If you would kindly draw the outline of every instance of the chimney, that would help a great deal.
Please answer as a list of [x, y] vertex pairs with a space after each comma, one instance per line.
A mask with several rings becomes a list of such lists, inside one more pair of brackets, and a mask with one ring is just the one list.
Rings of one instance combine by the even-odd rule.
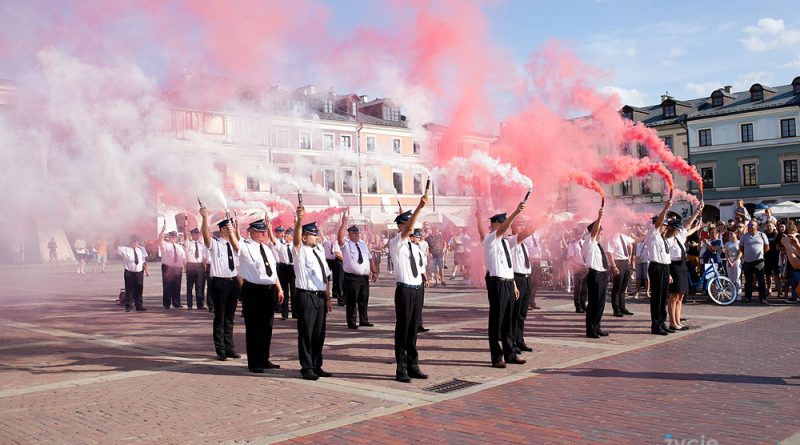
[[359, 95], [362, 104], [365, 103], [369, 102], [369, 96], [367, 95], [361, 95], [360, 97]]
[[732, 87], [731, 85], [727, 85], [723, 87], [723, 88], [726, 93], [730, 93]]
[[670, 96], [668, 91], [663, 95], [661, 95], [661, 101], [662, 103], [667, 100], [670, 99], [672, 99], [672, 96]]

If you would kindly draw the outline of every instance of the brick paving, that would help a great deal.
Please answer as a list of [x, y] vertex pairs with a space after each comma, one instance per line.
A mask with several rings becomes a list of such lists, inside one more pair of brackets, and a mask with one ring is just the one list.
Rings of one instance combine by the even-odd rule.
[[[536, 300], [543, 309], [530, 315], [528, 342], [536, 351], [524, 355], [529, 363], [500, 370], [488, 366], [485, 293], [459, 285], [428, 291], [424, 322], [433, 331], [419, 336], [422, 368], [432, 379], [405, 384], [394, 382], [392, 288], [386, 279], [373, 289], [370, 319], [377, 326], [356, 331], [346, 329], [342, 307], [330, 316], [324, 354], [326, 367], [336, 377], [311, 383], [299, 379], [294, 320], [276, 320], [272, 357], [283, 369], [256, 376], [247, 372], [245, 360], [215, 361], [211, 341], [211, 313], [195, 310], [162, 310], [158, 272], [146, 279], [145, 296], [146, 313], [125, 313], [114, 301], [122, 281], [119, 265], [112, 265], [107, 274], [79, 276], [65, 269], [58, 272], [39, 266], [0, 268], [0, 284], [0, 297], [0, 443], [175, 443], [270, 442], [289, 439], [305, 443], [431, 441], [453, 443], [520, 442], [529, 443], [600, 442], [665, 443], [667, 433], [678, 439], [713, 438], [722, 443], [775, 443], [800, 431], [797, 420], [798, 348], [794, 341], [795, 307], [689, 305], [684, 310], [695, 330], [663, 338], [649, 335], [647, 300], [629, 300], [635, 317], [605, 317], [604, 326], [612, 335], [596, 341], [583, 337], [583, 318], [571, 310], [571, 297], [549, 292]], [[480, 384], [443, 396], [425, 388], [455, 378]], [[244, 352], [244, 322], [237, 316], [235, 336], [239, 351]]]

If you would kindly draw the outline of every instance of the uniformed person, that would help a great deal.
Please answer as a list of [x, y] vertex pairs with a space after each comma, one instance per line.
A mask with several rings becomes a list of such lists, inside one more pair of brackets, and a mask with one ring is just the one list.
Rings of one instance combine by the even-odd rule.
[[275, 306], [283, 302], [284, 296], [277, 274], [277, 262], [269, 246], [267, 232], [272, 230], [263, 219], [249, 224], [248, 231], [249, 239], [244, 239], [240, 245], [240, 275], [243, 281], [241, 290], [242, 310], [245, 320], [247, 361], [249, 370], [254, 373], [263, 373], [265, 369], [276, 369], [281, 367], [269, 361]]
[[116, 251], [122, 260], [124, 268], [124, 282], [126, 295], [125, 306], [126, 313], [132, 311], [135, 305], [136, 311], [144, 311], [148, 310], [143, 306], [143, 280], [144, 276], [149, 276], [146, 260], [147, 254], [145, 250], [140, 244], [140, 239], [137, 235], [132, 235], [128, 246], [119, 246]]
[[[294, 304], [295, 285], [294, 258], [291, 247], [292, 229], [285, 230], [280, 226], [275, 230], [277, 241], [273, 243], [275, 255], [278, 262], [278, 275], [285, 297], [280, 307], [282, 321], [288, 318], [290, 300]], [[294, 309], [292, 309], [293, 318], [296, 318]]]
[[651, 225], [645, 235], [644, 243], [649, 254], [648, 277], [650, 284], [650, 291], [651, 333], [655, 335], [668, 335], [668, 331], [665, 323], [667, 315], [666, 309], [670, 276], [669, 269], [671, 262], [669, 251], [669, 246], [663, 236], [665, 228], [664, 223], [666, 215], [672, 203], [671, 199], [668, 199], [660, 214], [654, 217]]
[[343, 262], [343, 292], [346, 304], [346, 319], [348, 328], [357, 330], [359, 326], [370, 327], [374, 325], [369, 322], [368, 312], [369, 292], [369, 280], [377, 280], [377, 270], [368, 247], [365, 242], [361, 241], [359, 228], [355, 225], [345, 229], [348, 219], [348, 214], [345, 210], [342, 214], [341, 223], [337, 235], [337, 244], [339, 245]]
[[177, 231], [172, 231], [168, 232], [165, 241], [163, 237], [166, 226], [163, 226], [158, 238], [162, 240], [160, 246], [161, 254], [161, 259], [163, 298], [163, 307], [168, 310], [171, 306], [175, 308], [182, 308], [180, 295], [183, 269], [186, 260], [184, 248], [177, 243]]
[[341, 249], [337, 239], [337, 235], [331, 234], [322, 244], [326, 261], [332, 273], [332, 295], [337, 301], [337, 306], [346, 306], [345, 297], [343, 291], [343, 258]]
[[[427, 275], [428, 260], [426, 252], [423, 248], [422, 232], [419, 228], [415, 228], [410, 238], [414, 244], [418, 247], [420, 255], [419, 256], [419, 262], [421, 268], [423, 283], [422, 295], [420, 299], [420, 307], [421, 305], [419, 324], [417, 331], [420, 333], [430, 332], [430, 329], [424, 327], [423, 320], [425, 289], [430, 286]], [[464, 269], [468, 271], [468, 268]]]
[[236, 352], [233, 338], [234, 318], [238, 304], [240, 289], [238, 280], [239, 250], [239, 242], [231, 221], [226, 219], [219, 222], [220, 238], [211, 238], [207, 222], [207, 209], [203, 207], [199, 210], [202, 217], [201, 229], [204, 241], [209, 252], [211, 281], [210, 294], [214, 307], [213, 340], [218, 360], [224, 361], [228, 358], [241, 358], [240, 354]]
[[487, 270], [486, 280], [489, 303], [489, 321], [488, 333], [492, 367], [505, 369], [506, 363], [517, 364], [524, 364], [525, 360], [518, 357], [514, 349], [514, 337], [512, 329], [512, 323], [514, 303], [519, 297], [519, 292], [514, 281], [514, 276], [510, 245], [505, 236], [514, 220], [525, 207], [525, 203], [521, 202], [513, 213], [509, 217], [504, 213], [495, 215], [490, 218], [490, 233], [485, 235], [485, 229], [479, 223], [479, 232], [483, 240], [484, 252], [484, 259]]
[[190, 233], [192, 238], [185, 242], [186, 262], [187, 306], [190, 310], [193, 306], [193, 292], [197, 309], [204, 309], [205, 296], [207, 249], [202, 239], [201, 233], [198, 228], [193, 228]]
[[589, 234], [582, 247], [582, 255], [587, 268], [586, 283], [588, 295], [586, 313], [586, 337], [591, 338], [599, 338], [609, 334], [601, 329], [601, 321], [605, 304], [608, 281], [607, 273], [609, 262], [606, 254], [600, 243], [602, 232], [601, 222], [603, 214], [602, 207], [598, 212], [598, 218], [587, 227]]
[[512, 320], [513, 344], [516, 355], [523, 351], [529, 352], [533, 351], [524, 341], [524, 329], [529, 307], [529, 301], [532, 295], [530, 283], [533, 266], [529, 248], [527, 243], [532, 237], [533, 229], [527, 228], [520, 217], [511, 226], [512, 235], [507, 238], [512, 251], [512, 265], [514, 273], [514, 282], [520, 297], [514, 300]]
[[420, 370], [418, 361], [417, 338], [418, 329], [421, 323], [422, 301], [424, 293], [422, 276], [424, 272], [420, 259], [421, 255], [418, 246], [411, 242], [410, 236], [413, 232], [414, 225], [422, 209], [428, 203], [428, 197], [426, 193], [421, 199], [414, 212], [406, 211], [395, 218], [398, 230], [397, 235], [389, 241], [389, 251], [396, 281], [395, 300], [396, 323], [394, 340], [396, 364], [396, 380], [406, 383], [410, 382], [412, 378], [427, 379], [427, 375]]
[[573, 232], [573, 240], [568, 246], [567, 256], [570, 266], [573, 278], [573, 297], [576, 313], [585, 313], [586, 309], [588, 296], [586, 284], [587, 269], [581, 253], [586, 239], [581, 236], [582, 229], [575, 229]]
[[622, 317], [625, 315], [633, 315], [633, 313], [627, 310], [625, 302], [628, 284], [631, 278], [631, 259], [633, 252], [633, 245], [635, 240], [621, 231], [617, 235], [613, 236], [607, 243], [607, 253], [610, 267], [613, 275], [612, 282], [611, 300], [614, 317]]
[[296, 308], [292, 309], [297, 314], [298, 352], [302, 378], [308, 380], [316, 380], [320, 377], [332, 377], [331, 373], [324, 371], [322, 353], [326, 331], [326, 317], [332, 311], [331, 294], [331, 273], [324, 260], [323, 254], [317, 249], [319, 232], [315, 222], [303, 225], [304, 210], [303, 206], [298, 206], [294, 232], [292, 241], [296, 292], [293, 303]]

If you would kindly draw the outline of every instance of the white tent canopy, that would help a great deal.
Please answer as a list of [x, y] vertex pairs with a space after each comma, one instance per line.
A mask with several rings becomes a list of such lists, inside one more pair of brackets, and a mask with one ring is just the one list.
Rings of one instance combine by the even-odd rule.
[[[772, 215], [777, 218], [800, 218], [800, 204], [790, 201], [785, 201], [769, 207], [772, 211]], [[764, 210], [759, 210], [754, 213], [754, 217], [759, 217], [764, 214]]]

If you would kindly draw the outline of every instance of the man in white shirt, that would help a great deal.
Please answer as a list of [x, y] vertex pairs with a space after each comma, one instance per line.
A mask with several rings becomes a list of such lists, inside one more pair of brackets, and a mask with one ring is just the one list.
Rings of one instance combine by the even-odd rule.
[[332, 295], [337, 301], [338, 306], [345, 306], [345, 299], [342, 288], [343, 286], [343, 262], [341, 249], [336, 239], [337, 234], [331, 234], [322, 244], [325, 254], [325, 258], [329, 268], [332, 273]]
[[263, 219], [249, 224], [248, 231], [250, 239], [244, 239], [240, 244], [240, 275], [243, 281], [241, 290], [242, 310], [245, 320], [247, 358], [249, 370], [254, 373], [263, 373], [265, 369], [276, 369], [281, 367], [269, 361], [275, 306], [283, 302], [284, 296], [277, 275], [277, 263], [271, 250], [267, 245], [268, 240], [267, 232], [272, 230]]
[[608, 281], [607, 273], [609, 264], [609, 260], [600, 243], [602, 229], [601, 222], [604, 208], [600, 208], [597, 219], [586, 228], [589, 234], [582, 247], [582, 255], [587, 268], [586, 283], [588, 295], [586, 313], [586, 337], [595, 339], [609, 334], [601, 329], [601, 321], [605, 305], [605, 300]]
[[319, 231], [315, 222], [303, 225], [304, 211], [303, 206], [298, 206], [296, 212], [297, 216], [292, 240], [296, 295], [293, 302], [296, 307], [293, 312], [297, 314], [298, 348], [302, 378], [308, 380], [316, 380], [320, 377], [332, 377], [331, 373], [324, 371], [322, 353], [326, 331], [326, 317], [332, 312], [331, 291], [331, 273], [324, 260], [324, 255], [317, 250]]
[[377, 269], [368, 247], [360, 238], [360, 229], [355, 225], [345, 229], [348, 219], [348, 211], [342, 213], [340, 226], [337, 233], [337, 242], [343, 261], [343, 292], [346, 303], [346, 321], [349, 329], [358, 329], [359, 325], [363, 327], [372, 327], [368, 317], [368, 307], [370, 286], [368, 281], [377, 279]]
[[396, 281], [395, 298], [396, 323], [394, 340], [396, 364], [396, 380], [405, 383], [411, 382], [411, 378], [428, 379], [427, 375], [420, 370], [418, 361], [417, 338], [418, 329], [421, 323], [422, 301], [424, 294], [423, 274], [421, 253], [417, 245], [411, 242], [410, 236], [413, 232], [414, 225], [422, 209], [428, 203], [428, 196], [424, 193], [413, 213], [408, 211], [398, 215], [395, 219], [399, 232], [388, 242], [389, 252]]
[[524, 341], [524, 329], [529, 307], [529, 301], [531, 297], [531, 277], [533, 266], [528, 243], [532, 237], [533, 228], [526, 228], [525, 223], [520, 217], [511, 227], [512, 235], [507, 238], [512, 251], [512, 265], [514, 273], [514, 282], [520, 296], [513, 302], [512, 329], [515, 353], [519, 355], [522, 351], [531, 352], [532, 350]]
[[[281, 319], [284, 320], [288, 319], [290, 301], [294, 305], [295, 283], [294, 260], [291, 246], [293, 230], [290, 228], [285, 230], [280, 226], [274, 230], [277, 241], [273, 243], [275, 256], [278, 262], [278, 275], [285, 297], [283, 302], [280, 306], [281, 315]], [[294, 309], [292, 309], [293, 318], [297, 318]]]
[[509, 217], [504, 213], [495, 215], [490, 218], [490, 233], [485, 235], [485, 230], [480, 221], [479, 210], [475, 209], [479, 233], [483, 241], [485, 265], [487, 269], [486, 281], [488, 294], [489, 306], [488, 334], [492, 367], [505, 369], [506, 363], [517, 364], [524, 364], [525, 360], [519, 358], [516, 354], [514, 348], [514, 334], [512, 330], [513, 309], [515, 300], [519, 298], [519, 292], [514, 281], [514, 274], [509, 243], [505, 236], [514, 220], [525, 207], [525, 203], [521, 202], [513, 213]]
[[196, 299], [196, 305], [197, 309], [203, 309], [205, 298], [205, 277], [207, 254], [207, 249], [201, 237], [199, 228], [193, 228], [190, 233], [192, 238], [185, 242], [184, 248], [186, 252], [186, 275], [187, 297], [187, 306], [190, 310], [193, 306], [193, 292]]
[[130, 236], [130, 242], [129, 246], [119, 246], [116, 251], [122, 260], [124, 268], [124, 280], [126, 296], [125, 305], [126, 312], [132, 311], [135, 305], [136, 311], [146, 311], [143, 305], [143, 276], [149, 276], [146, 261], [147, 254], [144, 248], [140, 246], [140, 239], [137, 235]]
[[416, 227], [410, 236], [411, 242], [418, 247], [420, 255], [420, 260], [423, 283], [422, 296], [420, 300], [421, 311], [420, 312], [419, 326], [417, 330], [418, 333], [422, 333], [429, 332], [429, 329], [424, 327], [423, 321], [424, 301], [425, 288], [430, 286], [427, 275], [428, 265], [428, 257], [427, 259], [428, 247], [427, 242], [422, 239], [423, 235], [422, 231]]
[[162, 276], [163, 300], [163, 307], [169, 310], [171, 306], [175, 308], [182, 308], [180, 298], [181, 284], [184, 265], [186, 260], [184, 248], [177, 243], [177, 231], [172, 231], [167, 234], [166, 241], [163, 237], [166, 226], [163, 226], [160, 234], [159, 234], [162, 265], [161, 264]]
[[573, 232], [573, 241], [568, 245], [567, 254], [568, 263], [573, 276], [573, 297], [576, 313], [585, 313], [587, 304], [588, 292], [586, 285], [586, 277], [588, 272], [581, 253], [586, 240], [582, 235], [581, 237], [582, 229], [575, 229]]
[[650, 291], [651, 333], [655, 335], [669, 335], [666, 327], [668, 288], [671, 280], [669, 269], [671, 262], [668, 244], [663, 237], [665, 217], [672, 203], [671, 199], [668, 199], [660, 214], [652, 218], [652, 224], [646, 232], [644, 241], [648, 254], [648, 279], [650, 283]]
[[226, 219], [219, 222], [220, 237], [212, 239], [209, 233], [207, 218], [208, 213], [206, 207], [201, 207], [200, 212], [202, 218], [201, 232], [209, 254], [211, 283], [209, 298], [213, 300], [214, 308], [213, 339], [218, 360], [224, 361], [228, 358], [241, 358], [240, 354], [236, 353], [233, 336], [234, 320], [240, 293], [240, 288], [238, 280], [239, 248], [239, 240], [230, 220]]
[[628, 285], [631, 278], [631, 259], [635, 240], [622, 231], [608, 239], [606, 251], [609, 257], [609, 264], [613, 275], [612, 282], [611, 300], [614, 317], [622, 317], [625, 315], [632, 315], [634, 314], [626, 309], [625, 300]]

